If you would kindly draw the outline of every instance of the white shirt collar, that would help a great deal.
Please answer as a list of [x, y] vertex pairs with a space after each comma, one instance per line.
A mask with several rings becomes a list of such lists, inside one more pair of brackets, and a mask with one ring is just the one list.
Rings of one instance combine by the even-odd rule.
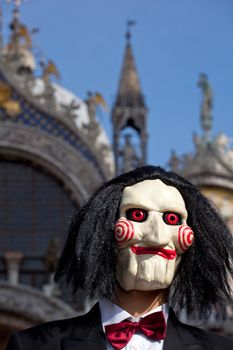
[[165, 321], [167, 322], [168, 314], [168, 304], [166, 303], [159, 306], [140, 317], [136, 318], [134, 317], [126, 311], [119, 306], [109, 301], [109, 300], [105, 298], [99, 301], [99, 303], [103, 328], [107, 325], [121, 322], [126, 319], [130, 319], [132, 322], [137, 321], [141, 318], [142, 318], [150, 314], [156, 312], [161, 311], [163, 312], [165, 317]]

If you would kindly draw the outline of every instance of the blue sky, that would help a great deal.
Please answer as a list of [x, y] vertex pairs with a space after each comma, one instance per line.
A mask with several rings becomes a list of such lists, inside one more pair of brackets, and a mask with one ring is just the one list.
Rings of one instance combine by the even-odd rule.
[[[56, 62], [62, 77], [60, 83], [84, 99], [87, 91], [100, 91], [111, 108], [116, 94], [125, 44], [126, 20], [131, 19], [136, 20], [137, 24], [132, 30], [132, 45], [143, 91], [149, 111], [148, 120], [149, 144], [148, 157], [150, 163], [165, 166], [170, 156], [171, 149], [175, 149], [179, 155], [193, 151], [192, 138], [193, 132], [202, 133], [199, 120], [201, 96], [201, 92], [197, 85], [199, 73], [203, 72], [207, 74], [214, 93], [213, 126], [213, 135], [223, 131], [231, 138], [233, 127], [233, 0], [65, 0], [26, 0], [21, 7], [21, 19], [29, 28], [39, 27], [40, 31], [34, 36], [35, 50]], [[6, 26], [11, 15], [12, 5], [2, 0]], [[111, 138], [110, 116], [103, 112], [100, 117]]]

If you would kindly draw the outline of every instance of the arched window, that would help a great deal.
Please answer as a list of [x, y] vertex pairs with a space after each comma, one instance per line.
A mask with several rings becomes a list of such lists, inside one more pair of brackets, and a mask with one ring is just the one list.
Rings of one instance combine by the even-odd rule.
[[56, 254], [56, 247], [61, 247], [63, 242], [68, 225], [73, 212], [77, 205], [71, 199], [69, 194], [65, 191], [64, 186], [59, 180], [45, 170], [30, 163], [20, 161], [2, 160], [0, 162], [0, 266], [0, 279], [6, 279], [6, 266], [3, 258], [6, 252], [21, 252], [23, 257], [20, 267], [20, 273], [19, 282], [36, 288], [40, 288], [48, 282], [48, 262], [45, 258], [50, 246], [50, 254]]

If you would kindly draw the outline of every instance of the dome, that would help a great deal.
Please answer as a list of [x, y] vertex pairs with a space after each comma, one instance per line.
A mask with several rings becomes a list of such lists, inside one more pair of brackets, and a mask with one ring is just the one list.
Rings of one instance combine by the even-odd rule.
[[[56, 83], [52, 84], [56, 107], [60, 113], [64, 113], [64, 110], [71, 112], [76, 127], [83, 135], [88, 137], [87, 132], [87, 127], [90, 123], [90, 117], [88, 111], [88, 107], [86, 103], [79, 97], [69, 90], [60, 85]], [[99, 149], [101, 148], [104, 153], [104, 160], [109, 168], [110, 173], [113, 174], [114, 172], [114, 158], [110, 141], [105, 131], [98, 121], [96, 121], [98, 125], [98, 130], [99, 130], [95, 146]], [[31, 86], [31, 92], [34, 96], [42, 99], [46, 89], [44, 79], [36, 78]]]

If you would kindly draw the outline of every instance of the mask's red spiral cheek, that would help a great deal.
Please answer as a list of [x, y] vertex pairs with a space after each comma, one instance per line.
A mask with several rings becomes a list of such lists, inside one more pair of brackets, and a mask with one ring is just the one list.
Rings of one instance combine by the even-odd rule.
[[180, 254], [184, 252], [192, 245], [194, 238], [194, 234], [192, 230], [189, 226], [185, 225], [181, 225], [178, 230], [177, 245], [177, 249]]
[[124, 218], [120, 218], [116, 223], [115, 228], [115, 235], [116, 241], [119, 247], [123, 245], [125, 243], [133, 239], [135, 233], [133, 224], [132, 223], [132, 222]]

